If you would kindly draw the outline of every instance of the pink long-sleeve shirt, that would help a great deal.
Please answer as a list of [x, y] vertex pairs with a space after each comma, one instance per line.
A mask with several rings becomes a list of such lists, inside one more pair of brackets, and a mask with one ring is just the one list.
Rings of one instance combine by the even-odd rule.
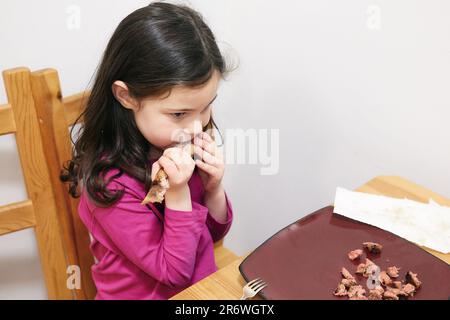
[[[140, 205], [146, 194], [144, 185], [125, 173], [108, 184], [109, 190], [125, 189], [124, 195], [117, 203], [107, 208], [95, 206], [83, 189], [78, 208], [80, 217], [93, 237], [90, 248], [97, 261], [91, 268], [93, 279], [97, 288], [96, 299], [167, 299], [171, 297], [217, 270], [214, 256], [213, 243], [223, 238], [229, 231], [233, 218], [233, 210], [226, 192], [227, 212], [227, 219], [225, 223], [218, 222], [209, 212], [204, 203], [204, 191], [202, 182], [196, 168], [188, 183], [191, 193], [192, 211], [180, 211], [156, 204]], [[105, 175], [106, 179], [118, 173], [118, 169], [112, 169]]]

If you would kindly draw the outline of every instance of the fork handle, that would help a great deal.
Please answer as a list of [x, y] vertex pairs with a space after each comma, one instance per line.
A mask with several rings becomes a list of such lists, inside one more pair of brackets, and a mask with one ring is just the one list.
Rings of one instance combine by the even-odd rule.
[[243, 296], [239, 299], [241, 300], [245, 300], [248, 298], [244, 295], [241, 295]]

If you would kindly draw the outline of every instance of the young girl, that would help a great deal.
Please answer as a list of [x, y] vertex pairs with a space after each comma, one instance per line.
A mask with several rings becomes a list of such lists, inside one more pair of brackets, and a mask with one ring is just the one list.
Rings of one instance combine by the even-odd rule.
[[[213, 243], [224, 237], [230, 228], [233, 216], [231, 203], [221, 183], [224, 173], [224, 158], [217, 148], [211, 130], [215, 124], [212, 118], [211, 105], [216, 98], [220, 80], [229, 72], [211, 31], [197, 12], [185, 6], [154, 2], [146, 7], [134, 11], [121, 22], [112, 36], [105, 51], [85, 110], [83, 130], [75, 144], [74, 156], [60, 179], [70, 182], [70, 194], [78, 198], [77, 186], [80, 181], [81, 192], [79, 215], [92, 236], [91, 250], [97, 261], [92, 268], [92, 274], [98, 291], [96, 299], [167, 299], [217, 270], [214, 258]], [[162, 204], [141, 204], [151, 185], [151, 181], [161, 167], [168, 175], [170, 187]], [[196, 161], [186, 149], [177, 147], [179, 142], [194, 143]]]

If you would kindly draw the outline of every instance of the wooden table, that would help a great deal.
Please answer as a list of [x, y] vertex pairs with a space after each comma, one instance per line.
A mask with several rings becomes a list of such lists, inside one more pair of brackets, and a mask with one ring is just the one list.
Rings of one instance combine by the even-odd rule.
[[[242, 294], [242, 287], [246, 284], [239, 271], [238, 267], [243, 260], [248, 254], [247, 254], [207, 277], [188, 288], [171, 298], [171, 300], [232, 300], [239, 299]], [[378, 176], [355, 190], [356, 191], [389, 196], [399, 198], [408, 198], [408, 199], [427, 203], [430, 198], [441, 205], [450, 206], [450, 200], [433, 192], [425, 188], [400, 177], [392, 176]], [[423, 248], [427, 251], [450, 264], [450, 254], [443, 254], [427, 248]], [[254, 299], [260, 299], [257, 295]]]

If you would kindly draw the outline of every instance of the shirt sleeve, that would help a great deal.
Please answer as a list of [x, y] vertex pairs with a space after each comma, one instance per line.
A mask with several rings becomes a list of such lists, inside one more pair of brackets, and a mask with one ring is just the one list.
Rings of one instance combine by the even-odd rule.
[[207, 208], [193, 202], [191, 211], [182, 211], [165, 208], [163, 224], [148, 206], [141, 205], [141, 201], [132, 190], [118, 182], [113, 181], [108, 184], [108, 188], [112, 191], [119, 189], [124, 189], [123, 197], [115, 204], [107, 208], [95, 207], [94, 214], [96, 220], [109, 236], [122, 255], [128, 259], [146, 273], [166, 285], [172, 287], [184, 287], [189, 284], [194, 271], [197, 250], [201, 234], [204, 227], [208, 212]]
[[231, 226], [233, 219], [233, 209], [227, 193], [225, 191], [225, 195], [227, 207], [227, 218], [224, 223], [218, 222], [209, 212], [207, 213], [206, 224], [209, 230], [214, 243], [222, 239], [228, 232]]

